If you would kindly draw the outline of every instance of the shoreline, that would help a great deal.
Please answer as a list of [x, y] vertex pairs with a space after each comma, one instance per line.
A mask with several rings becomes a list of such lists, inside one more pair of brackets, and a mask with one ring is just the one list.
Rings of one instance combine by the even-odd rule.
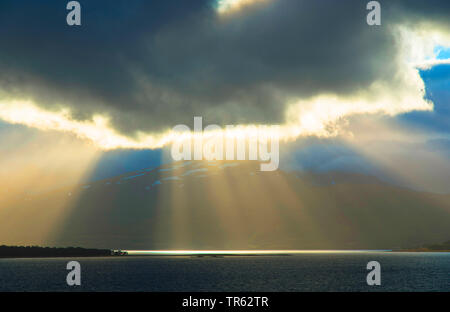
[[342, 253], [340, 254], [363, 253], [372, 253], [372, 252], [389, 254], [396, 253], [450, 253], [450, 250], [435, 250], [409, 249], [407, 250], [372, 250], [359, 251], [357, 250], [351, 251], [347, 250], [329, 251], [309, 251], [290, 253], [253, 254], [249, 253], [235, 254], [220, 254], [222, 253], [214, 254], [137, 254], [115, 255], [107, 255], [103, 254], [93, 255], [42, 255], [24, 256], [18, 255], [0, 256], [0, 260], [5, 259], [28, 259], [73, 258], [141, 258], [145, 257], [164, 258], [187, 258], [213, 258], [246, 257], [280, 257], [310, 254], [323, 254], [328, 253], [333, 254]]

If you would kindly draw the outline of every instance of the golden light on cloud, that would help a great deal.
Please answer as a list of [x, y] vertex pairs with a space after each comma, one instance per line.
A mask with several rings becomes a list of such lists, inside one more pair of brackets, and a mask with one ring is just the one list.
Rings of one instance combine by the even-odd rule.
[[31, 101], [25, 101], [14, 100], [10, 101], [0, 101], [0, 119], [12, 124], [19, 124], [34, 128], [41, 130], [51, 130], [71, 133], [82, 139], [87, 139], [93, 142], [97, 146], [102, 149], [129, 148], [158, 148], [167, 144], [172, 139], [171, 134], [166, 134], [147, 136], [141, 136], [141, 138], [136, 140], [131, 139], [119, 134], [110, 126], [107, 118], [100, 115], [93, 116], [91, 121], [77, 121], [72, 118], [69, 110], [65, 109], [57, 112], [48, 111], [40, 108]]
[[[289, 141], [304, 136], [314, 136], [327, 137], [339, 135], [339, 123], [347, 117], [358, 114], [379, 114], [394, 115], [415, 110], [432, 110], [432, 103], [424, 99], [423, 82], [419, 79], [411, 79], [415, 89], [406, 88], [405, 90], [398, 89], [387, 93], [388, 88], [379, 84], [374, 84], [370, 90], [345, 98], [334, 95], [322, 95], [307, 100], [293, 99], [285, 114], [285, 123], [280, 125], [236, 125], [231, 130], [225, 129], [206, 132], [206, 135], [217, 135], [221, 133], [228, 137], [250, 137], [255, 136], [255, 132], [271, 137], [275, 136], [282, 140]], [[115, 131], [110, 125], [107, 117], [99, 115], [93, 116], [91, 121], [82, 121], [74, 120], [68, 110], [56, 112], [47, 111], [28, 101], [14, 101], [0, 102], [0, 119], [13, 124], [19, 124], [42, 130], [60, 131], [70, 133], [82, 139], [87, 139], [101, 149], [132, 148], [130, 149], [159, 148], [169, 145], [176, 139], [183, 137], [189, 139], [205, 135], [192, 132], [181, 133], [171, 130], [159, 133], [140, 133], [135, 139], [125, 136]]]
[[221, 14], [226, 14], [235, 12], [240, 10], [243, 8], [259, 3], [261, 3], [269, 1], [270, 0], [218, 0], [217, 3], [217, 11]]
[[397, 99], [387, 96], [383, 96], [371, 103], [361, 97], [347, 98], [341, 98], [331, 95], [325, 95], [306, 100], [295, 100], [286, 112], [286, 122], [281, 125], [237, 125], [230, 130], [226, 129], [206, 132], [202, 134], [191, 132], [180, 133], [172, 131], [168, 131], [161, 133], [142, 133], [136, 138], [130, 138], [116, 132], [110, 125], [106, 117], [98, 115], [93, 117], [91, 121], [79, 121], [72, 119], [69, 111], [52, 112], [44, 110], [29, 102], [12, 101], [8, 102], [0, 102], [0, 118], [8, 123], [19, 124], [42, 130], [60, 131], [70, 133], [82, 139], [87, 139], [101, 149], [132, 148], [130, 149], [159, 148], [169, 145], [181, 136], [189, 139], [204, 135], [217, 135], [221, 134], [228, 137], [254, 137], [256, 131], [268, 137], [275, 136], [282, 140], [293, 140], [303, 136], [312, 136], [329, 137], [339, 134], [339, 128], [338, 123], [344, 118], [357, 114], [373, 114], [377, 113], [390, 115], [394, 115], [414, 110], [432, 110], [432, 104], [421, 97], [406, 94], [396, 103], [392, 102]]

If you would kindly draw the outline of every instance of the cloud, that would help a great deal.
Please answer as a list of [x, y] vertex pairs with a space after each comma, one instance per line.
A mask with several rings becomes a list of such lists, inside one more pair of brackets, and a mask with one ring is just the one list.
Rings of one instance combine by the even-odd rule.
[[334, 124], [347, 117], [356, 114], [379, 113], [392, 115], [413, 110], [432, 110], [432, 105], [424, 99], [424, 84], [415, 65], [429, 57], [436, 40], [447, 40], [449, 13], [448, 1], [433, 1], [425, 6], [419, 1], [382, 2], [382, 26], [371, 27], [366, 24], [366, 1], [291, 1], [287, 0], [249, 1], [224, 19], [214, 0], [185, 1], [169, 0], [163, 2], [135, 1], [117, 1], [107, 4], [89, 1], [82, 3], [82, 25], [76, 28], [65, 25], [66, 7], [57, 1], [48, 1], [44, 4], [33, 1], [2, 1], [0, 8], [0, 86], [1, 118], [9, 122], [23, 124], [33, 127], [70, 132], [94, 142], [102, 148], [130, 147], [137, 148], [154, 148], [169, 143], [173, 135], [168, 131], [177, 124], [191, 125], [194, 116], [203, 116], [206, 123], [249, 125], [261, 124], [266, 125], [281, 124], [285, 137], [294, 138], [303, 135], [332, 135], [338, 131]]
[[263, 3], [269, 1], [267, 0], [217, 0], [217, 11], [221, 14], [222, 14], [226, 15], [235, 13], [250, 6], [257, 4]]
[[436, 66], [441, 65], [450, 65], [450, 59], [430, 59], [432, 60], [427, 60], [420, 64], [417, 64], [417, 68], [421, 70], [429, 70]]

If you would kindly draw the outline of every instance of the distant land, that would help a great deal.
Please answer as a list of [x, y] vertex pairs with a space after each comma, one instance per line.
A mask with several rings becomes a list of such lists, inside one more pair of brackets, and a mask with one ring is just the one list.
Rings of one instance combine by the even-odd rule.
[[0, 258], [22, 258], [55, 257], [83, 257], [106, 256], [112, 256], [112, 251], [107, 249], [88, 249], [77, 247], [68, 247], [64, 248], [52, 247], [26, 246], [8, 246], [2, 245], [0, 248]]
[[393, 251], [408, 252], [450, 252], [450, 240], [441, 244], [424, 245], [424, 246], [416, 248], [406, 249], [399, 250], [395, 250]]
[[[181, 256], [204, 257], [244, 256], [285, 256], [292, 255], [298, 252], [309, 251], [307, 250], [267, 250], [267, 253], [262, 250], [258, 250], [236, 251], [232, 250], [220, 251], [211, 251], [201, 250], [191, 251], [187, 250], [181, 251], [173, 251], [169, 250], [161, 251], [131, 251], [131, 252], [119, 250], [99, 249], [76, 247], [52, 247], [30, 246], [12, 246], [0, 245], [0, 259], [5, 258], [43, 258], [66, 257], [95, 257], [118, 256]], [[450, 252], [450, 240], [441, 244], [425, 245], [421, 247], [408, 249], [396, 249], [390, 251], [392, 252]], [[335, 250], [344, 252], [352, 250]], [[313, 250], [318, 252], [321, 250]]]

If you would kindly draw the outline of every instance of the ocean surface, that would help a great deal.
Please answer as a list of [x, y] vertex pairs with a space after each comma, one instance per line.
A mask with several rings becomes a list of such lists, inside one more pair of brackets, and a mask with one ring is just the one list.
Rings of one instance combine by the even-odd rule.
[[[283, 256], [235, 256], [213, 257], [171, 256], [141, 256], [82, 258], [0, 259], [0, 291], [202, 291], [206, 292], [223, 291], [274, 291], [278, 292], [303, 291], [450, 291], [450, 253], [404, 253], [382, 252], [309, 252]], [[69, 287], [66, 282], [66, 277], [69, 272], [65, 267], [70, 260], [77, 260], [81, 266], [81, 285]], [[368, 261], [378, 261], [381, 266], [381, 286], [367, 286], [366, 277], [369, 272], [366, 268]]]

